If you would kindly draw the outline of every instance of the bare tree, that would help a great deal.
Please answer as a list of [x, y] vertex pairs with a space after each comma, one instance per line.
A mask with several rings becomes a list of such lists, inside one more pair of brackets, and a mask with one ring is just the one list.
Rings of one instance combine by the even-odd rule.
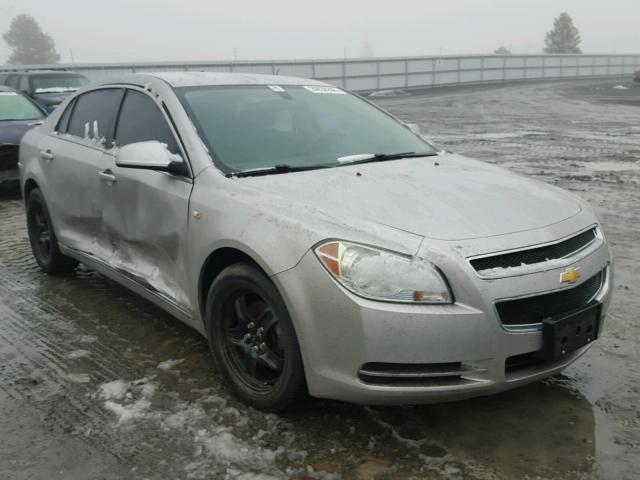
[[16, 65], [41, 64], [51, 64], [58, 63], [60, 56], [56, 51], [53, 39], [41, 29], [34, 17], [24, 14], [19, 14], [13, 19], [7, 32], [3, 34], [3, 38], [12, 50], [12, 51], [6, 63]]
[[554, 21], [553, 29], [546, 34], [544, 52], [551, 54], [560, 54], [583, 53], [579, 47], [581, 40], [579, 32], [568, 13], [565, 12], [560, 14]]

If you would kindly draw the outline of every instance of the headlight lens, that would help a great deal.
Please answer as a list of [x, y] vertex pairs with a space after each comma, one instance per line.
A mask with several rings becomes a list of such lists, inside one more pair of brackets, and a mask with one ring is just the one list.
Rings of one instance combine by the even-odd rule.
[[376, 300], [407, 303], [430, 304], [452, 303], [452, 296], [446, 283], [437, 269], [428, 262], [366, 246], [343, 241], [330, 241], [320, 245], [315, 249], [315, 253], [322, 263], [337, 281], [350, 291], [360, 296]]

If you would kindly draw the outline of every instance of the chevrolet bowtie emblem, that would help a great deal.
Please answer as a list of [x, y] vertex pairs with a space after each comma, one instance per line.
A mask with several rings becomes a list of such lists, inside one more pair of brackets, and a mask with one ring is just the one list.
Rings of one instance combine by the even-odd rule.
[[571, 267], [562, 272], [560, 278], [560, 283], [575, 283], [582, 275], [580, 267]]

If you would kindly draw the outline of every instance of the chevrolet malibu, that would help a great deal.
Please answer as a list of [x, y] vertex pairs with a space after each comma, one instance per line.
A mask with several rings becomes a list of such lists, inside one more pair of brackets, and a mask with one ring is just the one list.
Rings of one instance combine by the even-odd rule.
[[417, 131], [360, 97], [318, 81], [274, 76], [212, 73], [132, 74], [89, 85], [66, 100], [43, 124], [25, 135], [20, 152], [21, 186], [26, 204], [28, 230], [34, 257], [44, 273], [69, 273], [81, 262], [150, 300], [205, 335], [231, 391], [250, 405], [266, 411], [282, 411], [305, 394], [365, 404], [407, 404], [439, 402], [495, 393], [554, 375], [582, 355], [600, 334], [610, 295], [612, 268], [609, 248], [593, 210], [578, 196], [485, 163], [437, 149]]

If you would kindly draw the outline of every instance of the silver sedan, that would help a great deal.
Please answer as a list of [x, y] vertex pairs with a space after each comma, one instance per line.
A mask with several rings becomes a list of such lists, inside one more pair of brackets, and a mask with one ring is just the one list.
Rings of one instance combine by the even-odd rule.
[[206, 336], [218, 365], [233, 392], [249, 404], [267, 411], [281, 411], [305, 394], [367, 404], [431, 403], [494, 393], [553, 375], [582, 355], [601, 332], [611, 290], [612, 267], [609, 247], [592, 209], [577, 196], [485, 163], [440, 150], [422, 137], [416, 126], [407, 125], [358, 96], [318, 81], [273, 76], [212, 73], [131, 74], [87, 86], [67, 100], [42, 125], [25, 135], [20, 152], [21, 180], [33, 253], [42, 270], [52, 275], [70, 272], [81, 262], [149, 299]]

